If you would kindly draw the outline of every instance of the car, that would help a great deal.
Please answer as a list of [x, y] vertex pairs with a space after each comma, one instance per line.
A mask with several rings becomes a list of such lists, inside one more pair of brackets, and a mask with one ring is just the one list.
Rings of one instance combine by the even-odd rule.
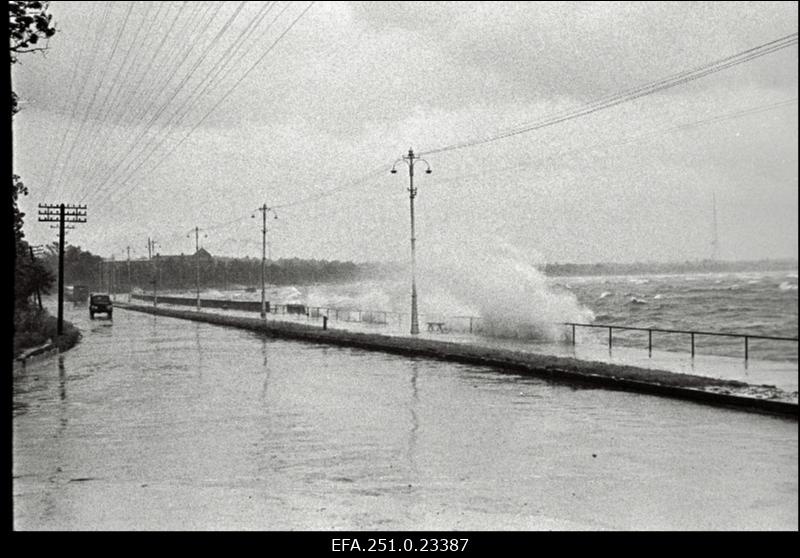
[[90, 319], [95, 319], [95, 314], [102, 313], [107, 314], [108, 318], [112, 320], [113, 308], [111, 299], [109, 295], [104, 293], [92, 293], [89, 298]]

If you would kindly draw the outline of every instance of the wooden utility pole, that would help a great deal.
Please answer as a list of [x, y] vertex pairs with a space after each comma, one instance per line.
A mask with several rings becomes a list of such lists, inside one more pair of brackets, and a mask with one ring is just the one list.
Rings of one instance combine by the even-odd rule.
[[58, 304], [57, 335], [63, 335], [63, 305], [64, 283], [64, 251], [65, 223], [86, 223], [86, 205], [67, 205], [63, 204], [39, 204], [39, 221], [46, 222], [53, 222], [57, 221], [59, 224], [59, 260], [58, 283]]

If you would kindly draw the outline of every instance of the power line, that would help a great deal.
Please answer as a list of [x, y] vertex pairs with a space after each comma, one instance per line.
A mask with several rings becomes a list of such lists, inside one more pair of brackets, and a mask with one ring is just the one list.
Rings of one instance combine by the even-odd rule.
[[[199, 57], [194, 60], [187, 74], [183, 76], [173, 94], [166, 103], [159, 108], [157, 112], [153, 115], [148, 123], [147, 128], [142, 132], [137, 140], [144, 136], [155, 124], [167, 108], [177, 96], [197, 71], [220, 38], [231, 25], [243, 8], [246, 2], [240, 2], [239, 5], [223, 24], [214, 37], [210, 41]], [[127, 171], [134, 162], [142, 153], [140, 152], [131, 159], [123, 171], [123, 173]], [[190, 48], [177, 68], [181, 67], [193, 49]], [[212, 16], [208, 23], [210, 23], [224, 4], [220, 4]], [[95, 191], [99, 191], [105, 184], [95, 187]], [[88, 196], [90, 192], [85, 192], [84, 198]], [[171, 80], [173, 73], [169, 79]], [[152, 143], [152, 139], [148, 144]], [[126, 156], [130, 154], [130, 150]]]
[[[180, 91], [181, 85], [170, 94], [168, 93], [169, 98], [143, 126], [141, 130], [133, 141], [129, 149], [122, 157], [113, 169], [106, 176], [99, 188], [102, 188], [114, 175], [135, 149], [142, 141], [143, 138], [150, 130], [166, 108], [177, 96]], [[150, 90], [158, 92], [154, 100], [160, 98], [162, 92], [167, 91], [167, 87], [177, 72], [183, 65], [197, 46], [188, 41], [186, 41], [181, 60], [174, 66], [166, 79], [162, 83], [162, 87], [156, 89], [156, 86]], [[218, 1], [216, 8], [209, 18], [201, 27], [207, 27], [216, 16], [224, 4]], [[135, 117], [138, 119], [143, 119], [149, 107], [146, 103], [142, 109]], [[209, 5], [203, 13], [203, 17], [210, 9]], [[129, 167], [131, 163], [129, 163], [125, 170]]]
[[[119, 119], [121, 125], [128, 125], [133, 119], [139, 126], [143, 125], [140, 121], [150, 104], [154, 102], [169, 82], [153, 76], [152, 68], [156, 58], [163, 48], [172, 30], [176, 30], [176, 35], [181, 35], [181, 31], [176, 23], [188, 3], [183, 1], [171, 21], [166, 26], [167, 31], [161, 34], [161, 40], [148, 61], [136, 84], [132, 89], [132, 98], [127, 99], [125, 109]], [[207, 6], [203, 11], [196, 12], [187, 23], [185, 29], [193, 29], [195, 20], [201, 20], [211, 7]], [[79, 189], [79, 194], [91, 189], [92, 181], [97, 178], [93, 177]], [[142, 92], [138, 89], [146, 76], [150, 76], [149, 85]], [[116, 149], [115, 154], [107, 158], [114, 161], [122, 149]], [[139, 111], [133, 110], [139, 104], [143, 106]], [[188, 46], [186, 52], [191, 51]], [[110, 174], [115, 173], [113, 168]]]
[[543, 157], [520, 164], [490, 168], [485, 168], [477, 172], [451, 176], [446, 179], [434, 180], [435, 184], [446, 184], [467, 178], [471, 178], [506, 172], [541, 165], [542, 162], [561, 158], [572, 154], [583, 153], [595, 149], [605, 149], [627, 145], [673, 133], [730, 120], [781, 108], [797, 103], [798, 99], [794, 98], [766, 105], [747, 108], [739, 111], [730, 112], [700, 120], [677, 125], [663, 129], [641, 134], [612, 143], [600, 142], [590, 145]]
[[[42, 199], [46, 199], [51, 187], [54, 171], [63, 150], [64, 145], [69, 126], [65, 124], [55, 161], [50, 166], [48, 174], [43, 192]], [[80, 65], [85, 55], [86, 49], [77, 48], [79, 53], [76, 57], [69, 86], [67, 92], [72, 93]], [[93, 3], [89, 16], [91, 22], [95, 13], [96, 5]], [[68, 97], [64, 97], [64, 105], [65, 110], [69, 103]], [[79, 97], [77, 97], [73, 106], [73, 113], [77, 104]], [[88, 36], [85, 41], [88, 42]]]
[[[68, 125], [62, 138], [58, 153], [51, 170], [54, 171], [58, 167], [60, 172], [58, 181], [57, 192], [63, 192], [63, 186], [61, 181], [63, 177], [65, 168], [69, 161], [65, 160], [62, 166], [58, 165], [67, 138], [74, 127], [78, 110], [84, 91], [89, 80], [81, 80], [81, 85], [73, 106]], [[102, 34], [97, 32], [90, 51], [92, 55], [87, 61], [86, 75], [88, 73], [88, 69], [93, 67], [97, 57], [99, 42]], [[111, 9], [111, 3], [107, 3], [100, 22], [98, 29], [102, 28], [105, 24]], [[51, 181], [53, 174], [52, 171], [47, 183], [45, 192], [49, 193], [52, 184]], [[85, 49], [80, 51], [79, 59], [82, 59], [86, 52]]]
[[[112, 132], [112, 127], [107, 125], [104, 134], [98, 133], [107, 120], [114, 122], [118, 119], [108, 119], [109, 115], [113, 114], [122, 99], [128, 100], [131, 89], [128, 78], [136, 75], [142, 64], [143, 59], [137, 56], [126, 73], [124, 79], [120, 79], [120, 75], [127, 66], [135, 47], [141, 47], [147, 44], [147, 37], [156, 35], [152, 32], [159, 21], [159, 17], [164, 4], [158, 2], [158, 7], [155, 11], [148, 10], [148, 16], [137, 26], [133, 37], [112, 81], [114, 85], [104, 103], [105, 111], [101, 111], [96, 120], [96, 125], [90, 135], [92, 139], [85, 150], [87, 156], [86, 169], [93, 169], [101, 161], [104, 151], [97, 146], [106, 146]], [[138, 40], [140, 32], [147, 27], [145, 40], [140, 44]], [[149, 27], [145, 24], [149, 21]]]
[[[101, 77], [93, 92], [92, 96], [87, 106], [77, 135], [74, 139], [72, 143], [66, 159], [66, 167], [69, 167], [75, 147], [81, 142], [78, 141], [82, 136], [84, 128], [88, 120], [89, 114], [95, 103], [98, 94], [102, 88], [104, 82], [111, 62], [115, 54], [133, 8], [133, 3], [131, 2], [125, 16], [122, 24], [114, 40], [110, 55], [106, 64], [103, 69]], [[77, 162], [71, 166], [74, 170], [77, 166]], [[62, 177], [63, 171], [67, 169], [62, 169]]]
[[464, 141], [425, 151], [423, 155], [446, 152], [488, 143], [540, 129], [597, 112], [645, 96], [689, 82], [788, 47], [797, 44], [797, 32], [690, 70], [684, 71], [651, 83], [611, 95], [592, 102], [570, 111], [561, 113], [484, 138]]
[[[310, 2], [308, 6], [303, 10], [265, 51], [256, 61], [228, 90], [205, 114], [183, 138], [158, 160], [158, 162], [145, 173], [145, 176], [156, 169], [198, 128], [236, 88], [264, 59], [272, 50], [310, 9], [314, 2]], [[133, 186], [118, 196], [114, 201], [116, 203], [126, 196], [132, 191]], [[101, 200], [99, 204], [103, 204], [105, 200]]]
[[246, 45], [246, 41], [256, 31], [256, 26], [260, 24], [272, 8], [272, 5], [268, 3], [261, 8], [260, 15], [252, 19], [246, 28], [231, 43], [219, 58], [209, 72], [194, 88], [177, 108], [171, 117], [164, 124], [165, 132], [159, 140], [152, 140], [149, 151], [142, 151], [140, 155], [144, 154], [137, 166], [128, 172], [125, 177], [120, 180], [120, 184], [126, 184], [147, 161], [170, 137], [181, 125], [186, 117], [198, 102], [212, 86], [216, 86], [219, 82], [215, 81], [222, 71], [227, 68], [236, 57], [236, 53]]

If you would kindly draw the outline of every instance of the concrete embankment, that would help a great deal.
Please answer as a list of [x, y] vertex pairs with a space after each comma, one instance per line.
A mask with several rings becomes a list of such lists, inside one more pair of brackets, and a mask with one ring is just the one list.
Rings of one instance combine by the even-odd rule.
[[[597, 385], [609, 388], [689, 400], [709, 404], [798, 417], [798, 403], [787, 399], [790, 395], [779, 390], [769, 391], [770, 386], [755, 386], [737, 381], [711, 378], [636, 367], [586, 361], [571, 358], [550, 356], [426, 339], [328, 329], [324, 330], [319, 326], [184, 310], [122, 303], [117, 302], [117, 306], [123, 309], [262, 332], [277, 337], [344, 346], [411, 356], [430, 358], [485, 366], [574, 384]], [[752, 396], [754, 386], [764, 388], [769, 394], [766, 398]]]

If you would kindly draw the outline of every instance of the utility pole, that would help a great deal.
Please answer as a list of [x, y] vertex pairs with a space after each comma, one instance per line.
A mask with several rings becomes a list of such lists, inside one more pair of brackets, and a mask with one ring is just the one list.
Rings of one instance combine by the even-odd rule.
[[426, 174], [432, 173], [429, 163], [414, 154], [412, 149], [410, 148], [407, 156], [403, 156], [395, 162], [390, 172], [393, 174], [397, 173], [396, 166], [401, 160], [408, 165], [409, 171], [410, 187], [409, 185], [410, 201], [411, 241], [411, 263], [412, 281], [411, 304], [411, 328], [410, 332], [413, 336], [419, 333], [417, 298], [415, 263], [415, 226], [414, 201], [417, 191], [414, 185], [414, 166], [420, 161], [424, 162], [427, 167]]
[[128, 285], [128, 302], [132, 301], [131, 300], [132, 288], [131, 273], [130, 250], [130, 245], [127, 248], [127, 263]]
[[267, 212], [271, 212], [277, 220], [277, 214], [264, 203], [258, 210], [262, 213], [262, 252], [261, 275], [261, 318], [266, 319], [266, 307], [265, 284], [266, 256], [266, 232], [267, 234], [266, 220]]
[[63, 335], [63, 305], [64, 283], [64, 251], [65, 223], [86, 223], [86, 205], [67, 205], [63, 204], [39, 204], [39, 221], [46, 222], [59, 222], [59, 259], [58, 292], [58, 304], [57, 335]]
[[153, 287], [153, 303], [154, 307], [157, 307], [157, 291], [158, 261], [153, 259], [152, 253], [154, 249], [156, 242], [148, 237], [148, 258], [151, 262], [153, 275], [152, 281]]
[[[196, 310], [201, 311], [200, 287], [200, 276], [199, 235], [200, 229], [196, 226], [193, 230], [195, 234], [196, 246], [195, 256], [196, 266]], [[191, 233], [188, 235], [189, 237]]]
[[115, 300], [116, 282], [116, 276], [115, 272], [116, 268], [115, 261], [115, 256], [116, 255], [112, 254], [111, 259], [111, 264], [110, 285], [110, 289], [112, 300]]

